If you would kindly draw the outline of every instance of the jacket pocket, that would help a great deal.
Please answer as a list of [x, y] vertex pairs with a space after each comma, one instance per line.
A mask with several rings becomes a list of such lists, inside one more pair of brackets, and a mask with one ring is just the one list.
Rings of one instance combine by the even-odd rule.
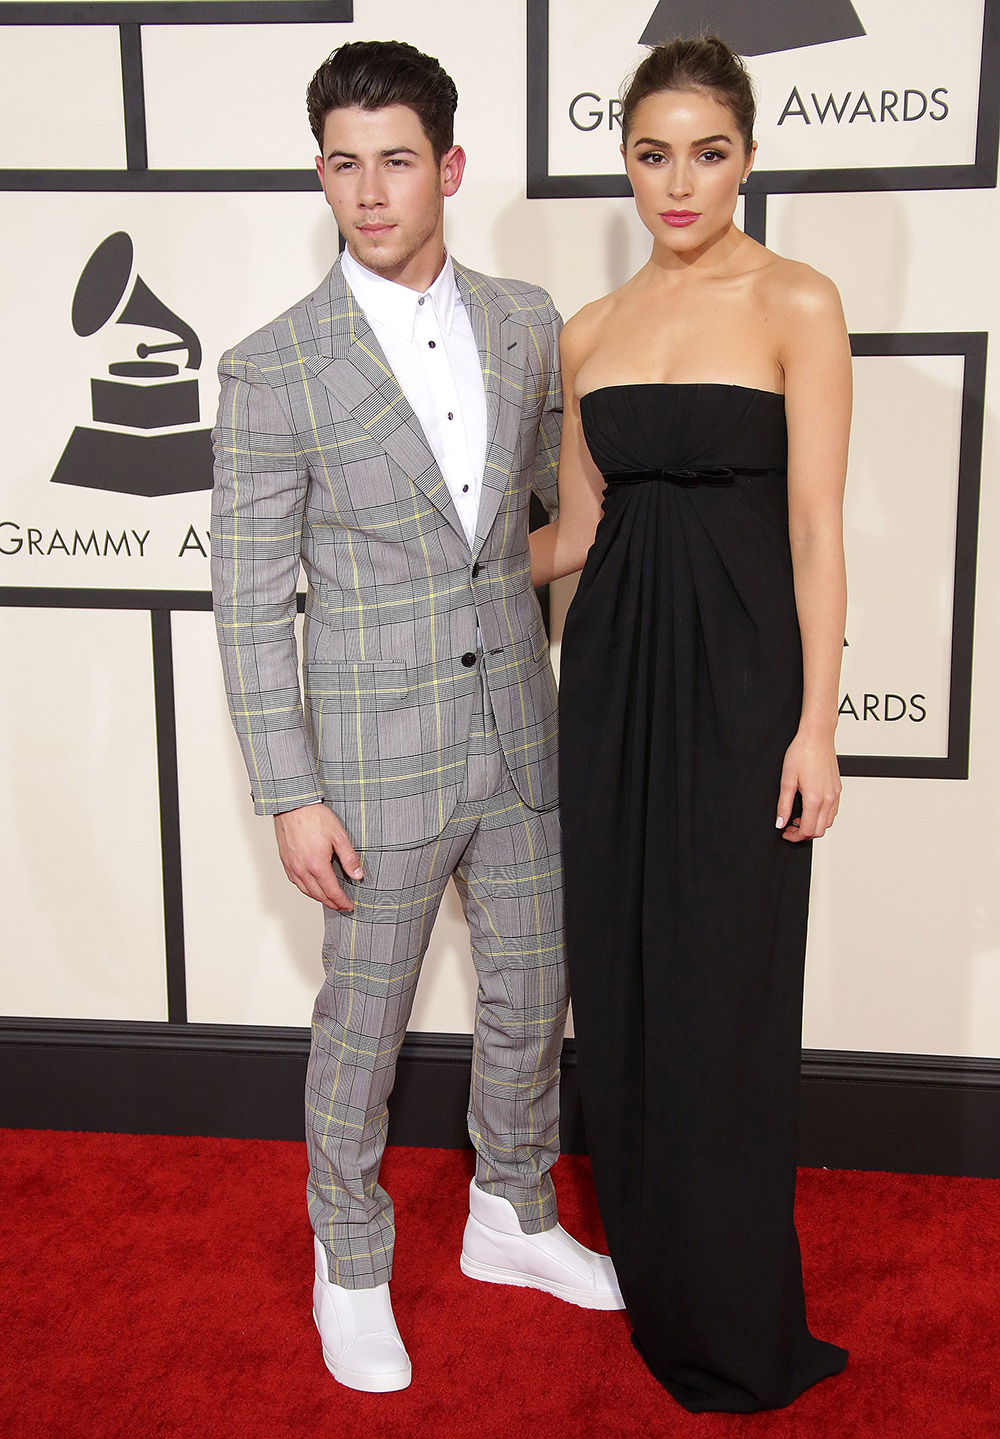
[[321, 705], [324, 711], [347, 712], [358, 710], [381, 712], [405, 706], [409, 701], [410, 683], [408, 667], [403, 662], [368, 662], [359, 661], [341, 663], [311, 662], [304, 665], [305, 695], [310, 705]]

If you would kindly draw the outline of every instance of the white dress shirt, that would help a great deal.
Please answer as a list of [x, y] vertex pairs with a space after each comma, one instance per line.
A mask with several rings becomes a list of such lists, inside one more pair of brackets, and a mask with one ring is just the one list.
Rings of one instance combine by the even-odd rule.
[[475, 537], [487, 444], [487, 413], [481, 361], [471, 324], [457, 286], [450, 256], [433, 284], [423, 293], [389, 280], [365, 268], [345, 250], [341, 262], [346, 281], [368, 320], [398, 382], [418, 420], [444, 478], [471, 547]]

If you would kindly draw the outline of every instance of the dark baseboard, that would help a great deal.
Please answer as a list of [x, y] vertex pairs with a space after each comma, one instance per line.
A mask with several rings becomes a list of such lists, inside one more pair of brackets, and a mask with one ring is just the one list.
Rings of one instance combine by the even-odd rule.
[[1000, 1059], [808, 1050], [803, 1052], [799, 1155], [802, 1165], [909, 1173], [1000, 1177]]
[[[302, 1097], [308, 1045], [308, 1030], [206, 1025], [7, 1018], [0, 1023], [0, 1127], [293, 1139], [303, 1138]], [[800, 1161], [809, 1166], [1000, 1177], [1000, 1060], [811, 1050], [804, 1051]], [[390, 1108], [390, 1143], [458, 1148], [469, 1143], [465, 1121], [472, 1045], [468, 1036], [414, 1033], [404, 1041]], [[562, 1142], [565, 1153], [586, 1152], [586, 1141], [577, 1083], [575, 1046], [570, 1039], [564, 1048], [562, 1082]]]

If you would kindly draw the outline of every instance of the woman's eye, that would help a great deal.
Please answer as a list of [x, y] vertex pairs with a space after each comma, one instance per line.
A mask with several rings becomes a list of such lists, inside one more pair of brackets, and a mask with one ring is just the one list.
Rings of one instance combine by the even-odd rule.
[[639, 158], [644, 162], [654, 163], [658, 164], [666, 159], [661, 152], [647, 152]]
[[701, 158], [707, 160], [711, 163], [727, 158], [723, 153], [716, 150], [708, 150], [703, 152]]

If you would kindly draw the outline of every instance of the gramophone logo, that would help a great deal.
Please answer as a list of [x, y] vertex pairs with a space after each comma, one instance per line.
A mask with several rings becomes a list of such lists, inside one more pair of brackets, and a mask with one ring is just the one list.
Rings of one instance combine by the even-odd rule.
[[[72, 323], [77, 336], [89, 337], [109, 323], [168, 333], [172, 340], [153, 344], [144, 339], [135, 345], [135, 357], [110, 364], [108, 376], [91, 379], [92, 426], [76, 426], [52, 476], [53, 482], [134, 495], [155, 496], [211, 489], [213, 461], [210, 428], [197, 428], [201, 418], [197, 375], [203, 355], [196, 331], [158, 299], [134, 269], [134, 248], [130, 236], [121, 230], [103, 240], [84, 267], [73, 298]], [[182, 353], [183, 366], [172, 360], [149, 357]]]
[[851, 0], [825, 0], [821, 7], [805, 5], [801, 0], [766, 0], [749, 7], [744, 0], [715, 0], [706, 7], [705, 0], [660, 0], [639, 40], [642, 45], [655, 46], [679, 34], [697, 34], [707, 25], [718, 33], [741, 55], [752, 56], [790, 50], [862, 36], [866, 33]]

